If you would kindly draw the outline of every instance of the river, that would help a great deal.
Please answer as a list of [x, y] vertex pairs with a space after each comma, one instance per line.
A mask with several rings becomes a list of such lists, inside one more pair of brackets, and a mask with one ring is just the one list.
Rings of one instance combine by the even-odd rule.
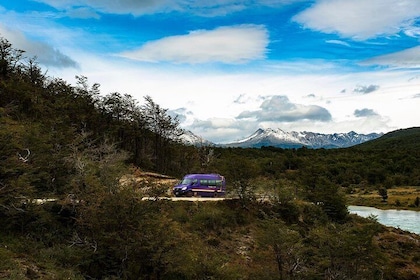
[[349, 206], [348, 208], [350, 213], [358, 215], [364, 217], [368, 217], [369, 215], [373, 215], [377, 217], [378, 222], [386, 226], [390, 226], [415, 233], [420, 235], [420, 212], [416, 211], [406, 210], [393, 210], [395, 209], [388, 210], [383, 210], [371, 207], [361, 206]]

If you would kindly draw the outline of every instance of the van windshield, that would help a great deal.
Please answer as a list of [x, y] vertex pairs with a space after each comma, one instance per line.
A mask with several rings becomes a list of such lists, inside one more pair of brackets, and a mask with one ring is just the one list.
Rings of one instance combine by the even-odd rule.
[[185, 179], [183, 179], [181, 183], [182, 185], [186, 185], [195, 184], [197, 183], [197, 179], [193, 179], [187, 178]]

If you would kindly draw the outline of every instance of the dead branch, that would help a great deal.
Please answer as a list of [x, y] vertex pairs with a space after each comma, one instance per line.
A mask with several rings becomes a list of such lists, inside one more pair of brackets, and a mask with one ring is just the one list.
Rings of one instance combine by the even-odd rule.
[[19, 160], [20, 160], [25, 163], [29, 161], [29, 157], [31, 153], [29, 149], [28, 148], [24, 150], [28, 151], [27, 152], [27, 155], [25, 156], [23, 156], [19, 153], [17, 153]]

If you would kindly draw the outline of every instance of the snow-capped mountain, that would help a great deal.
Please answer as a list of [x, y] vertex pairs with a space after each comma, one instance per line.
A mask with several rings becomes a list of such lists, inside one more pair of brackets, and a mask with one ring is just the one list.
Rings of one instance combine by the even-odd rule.
[[181, 142], [187, 145], [198, 146], [214, 146], [215, 144], [201, 137], [196, 135], [190, 131], [189, 130], [185, 130], [183, 134], [180, 137]]
[[366, 135], [364, 134], [359, 134], [353, 131], [346, 133], [323, 134], [303, 131], [305, 132], [286, 132], [280, 129], [258, 129], [255, 133], [244, 139], [224, 145], [222, 146], [233, 147], [254, 147], [256, 148], [264, 146], [270, 146], [284, 148], [299, 148], [304, 146], [310, 148], [318, 149], [319, 148], [343, 148], [353, 146], [371, 140], [376, 139], [384, 134], [371, 133]]

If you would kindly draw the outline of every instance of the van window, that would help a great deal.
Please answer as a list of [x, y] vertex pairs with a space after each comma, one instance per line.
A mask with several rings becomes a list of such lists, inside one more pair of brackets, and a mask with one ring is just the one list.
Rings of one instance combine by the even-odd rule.
[[221, 187], [223, 185], [223, 181], [222, 180], [210, 179], [200, 179], [200, 185], [203, 186], [214, 186]]
[[209, 185], [208, 184], [208, 180], [206, 179], [200, 179], [200, 185], [205, 186]]
[[218, 180], [212, 179], [214, 180], [209, 180], [208, 185], [211, 186], [218, 186], [217, 183]]

